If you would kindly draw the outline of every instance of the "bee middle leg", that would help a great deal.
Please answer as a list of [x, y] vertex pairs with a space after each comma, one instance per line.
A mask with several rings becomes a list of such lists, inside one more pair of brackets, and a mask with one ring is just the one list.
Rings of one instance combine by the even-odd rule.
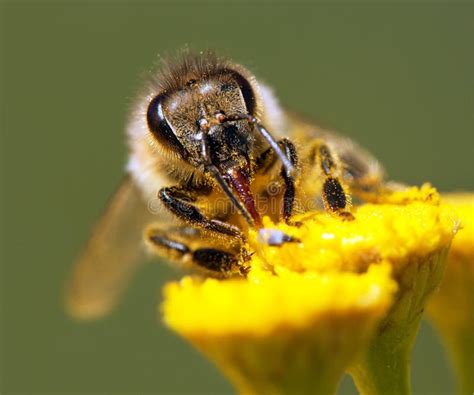
[[355, 217], [348, 211], [351, 203], [351, 196], [344, 187], [342, 181], [342, 177], [343, 167], [337, 156], [325, 142], [321, 140], [316, 140], [310, 152], [310, 164], [319, 167], [323, 175], [324, 179], [322, 189], [322, 194], [324, 205], [327, 211], [340, 215], [343, 219], [351, 220]]
[[[293, 174], [288, 174], [288, 173], [283, 165], [280, 173], [283, 179], [285, 185], [285, 189], [283, 199], [283, 218], [287, 223], [291, 223], [291, 218], [293, 211], [296, 191], [295, 186], [295, 178]], [[257, 169], [265, 173], [270, 169], [277, 160], [277, 156], [275, 152], [272, 148], [269, 148], [263, 152], [257, 160]], [[291, 164], [296, 167], [298, 163], [298, 156], [294, 145], [288, 138], [283, 138], [277, 142], [284, 152]]]
[[187, 227], [172, 229], [167, 229], [154, 225], [150, 225], [145, 231], [145, 241], [148, 246], [159, 255], [165, 257], [174, 262], [181, 263], [189, 260], [199, 267], [220, 276], [226, 276], [234, 274], [240, 274], [245, 276], [248, 270], [244, 263], [249, 256], [242, 246], [239, 253], [235, 252], [230, 252], [215, 246], [195, 247], [195, 245], [202, 243], [199, 232], [194, 229]]

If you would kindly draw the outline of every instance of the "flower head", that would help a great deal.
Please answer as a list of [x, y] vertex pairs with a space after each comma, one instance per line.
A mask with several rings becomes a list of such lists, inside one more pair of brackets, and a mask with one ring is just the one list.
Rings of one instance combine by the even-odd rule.
[[[218, 365], [242, 393], [333, 393], [344, 371], [355, 365], [353, 372], [359, 379], [367, 366], [356, 361], [367, 361], [365, 350], [374, 337], [395, 342], [392, 327], [400, 329], [397, 341], [413, 334], [406, 331], [417, 325], [426, 297], [441, 279], [443, 253], [450, 244], [455, 224], [452, 214], [439, 205], [438, 195], [430, 186], [400, 193], [384, 204], [366, 204], [354, 209], [355, 221], [345, 221], [323, 212], [309, 213], [294, 219], [303, 224], [299, 227], [271, 223], [269, 219], [264, 220], [265, 229], [279, 229], [300, 242], [271, 246], [262, 242], [261, 232], [249, 233], [249, 246], [254, 250], [247, 279], [221, 280], [186, 277], [179, 282], [168, 284], [164, 289], [165, 298], [162, 308], [166, 324], [187, 339]], [[388, 332], [377, 325], [381, 320], [389, 327]]]
[[343, 373], [364, 348], [373, 332], [376, 324], [389, 308], [397, 285], [390, 277], [391, 267], [385, 262], [371, 267], [367, 272], [362, 274], [343, 272], [298, 274], [290, 272], [276, 276], [260, 269], [251, 272], [247, 280], [231, 280], [201, 279], [186, 277], [178, 283], [170, 283], [165, 289], [165, 301], [162, 307], [166, 323], [193, 344], [218, 365], [241, 393], [333, 393]]

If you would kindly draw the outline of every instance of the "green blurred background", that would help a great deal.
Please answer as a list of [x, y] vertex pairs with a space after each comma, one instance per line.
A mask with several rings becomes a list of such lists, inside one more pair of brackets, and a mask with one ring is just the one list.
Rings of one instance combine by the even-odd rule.
[[[1, 99], [1, 345], [1, 393], [107, 393], [216, 394], [233, 392], [217, 370], [193, 349], [165, 329], [157, 319], [158, 294], [163, 282], [179, 274], [159, 262], [145, 267], [135, 279], [119, 309], [105, 320], [82, 325], [65, 316], [61, 303], [63, 285], [75, 257], [108, 198], [123, 175], [126, 152], [124, 144], [124, 124], [129, 104], [141, 82], [139, 77], [156, 62], [158, 54], [172, 53], [186, 45], [196, 49], [213, 48], [244, 64], [275, 88], [281, 102], [359, 140], [384, 162], [391, 178], [417, 184], [429, 180], [442, 190], [474, 189], [474, 111], [473, 69], [474, 7], [468, 4], [345, 4], [235, 3], [201, 2], [134, 3], [105, 1], [68, 4], [57, 2], [36, 4], [23, 2], [1, 3], [0, 95]], [[453, 392], [453, 376], [434, 330], [424, 322], [414, 353], [413, 380], [415, 394], [445, 394]], [[347, 377], [341, 387], [341, 394], [355, 393]]]

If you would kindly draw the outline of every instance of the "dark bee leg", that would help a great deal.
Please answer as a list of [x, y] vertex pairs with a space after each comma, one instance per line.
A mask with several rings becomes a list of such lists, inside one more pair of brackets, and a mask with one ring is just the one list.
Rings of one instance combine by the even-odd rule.
[[[281, 171], [281, 175], [285, 184], [285, 188], [283, 200], [283, 217], [287, 223], [290, 223], [290, 219], [293, 211], [295, 196], [295, 180], [294, 175], [288, 173], [285, 166], [282, 166]], [[256, 168], [265, 174], [274, 164], [278, 158], [272, 147], [270, 147], [262, 153], [256, 161]], [[288, 138], [283, 138], [277, 142], [280, 147], [290, 162], [293, 167], [296, 167], [298, 160], [297, 153], [293, 143]]]
[[211, 271], [223, 273], [228, 273], [232, 272], [232, 269], [236, 267], [238, 263], [238, 257], [228, 252], [222, 250], [211, 248], [200, 248], [193, 251], [192, 256], [193, 262], [199, 266]]
[[318, 165], [324, 177], [322, 191], [322, 195], [325, 207], [327, 211], [338, 214], [345, 219], [354, 219], [353, 215], [348, 210], [351, 200], [350, 196], [344, 188], [341, 182], [342, 177], [341, 176], [342, 167], [337, 157], [325, 143], [319, 140], [314, 143], [314, 146], [311, 152], [310, 160], [313, 165]]
[[165, 257], [174, 262], [182, 262], [188, 259], [201, 268], [211, 271], [217, 275], [246, 274], [247, 268], [243, 265], [248, 255], [242, 248], [240, 254], [226, 251], [216, 248], [211, 247], [199, 248], [192, 248], [186, 242], [191, 242], [194, 237], [199, 241], [199, 232], [195, 232], [191, 234], [184, 235], [172, 230], [158, 228], [152, 225], [145, 232], [145, 240], [151, 249], [159, 255]]
[[161, 255], [166, 257], [173, 261], [177, 261], [190, 254], [191, 250], [186, 244], [174, 239], [168, 237], [163, 230], [159, 229], [152, 228], [152, 226], [145, 231], [145, 240], [148, 245], [152, 246], [154, 251]]
[[209, 218], [204, 215], [194, 203], [196, 203], [198, 191], [183, 187], [176, 186], [163, 188], [159, 192], [159, 196], [165, 207], [175, 214], [180, 219], [193, 226], [199, 227], [218, 234], [236, 237], [242, 239], [244, 238], [239, 228], [233, 225], [214, 219]]
[[[296, 192], [295, 187], [295, 179], [293, 175], [288, 173], [285, 167], [283, 165], [281, 171], [281, 176], [284, 178], [285, 188], [283, 200], [283, 216], [286, 222], [290, 224], [290, 220], [293, 210]], [[297, 153], [293, 143], [285, 138], [281, 140], [284, 151], [287, 157], [290, 161], [295, 168], [297, 164]]]

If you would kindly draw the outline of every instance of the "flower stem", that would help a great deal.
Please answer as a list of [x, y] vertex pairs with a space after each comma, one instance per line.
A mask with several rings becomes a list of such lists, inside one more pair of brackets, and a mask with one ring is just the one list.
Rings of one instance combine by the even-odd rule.
[[389, 346], [392, 342], [382, 338], [376, 338], [371, 344], [365, 355], [356, 367], [351, 370], [352, 375], [359, 392], [363, 395], [403, 395], [410, 394], [410, 355], [412, 347], [412, 341], [407, 341], [400, 345], [394, 349]]
[[357, 364], [349, 370], [359, 391], [363, 395], [405, 395], [411, 393], [410, 376], [410, 366], [411, 354], [427, 299], [439, 285], [444, 272], [448, 248], [444, 248], [428, 257], [414, 259], [402, 270], [397, 273], [396, 278], [399, 288], [395, 302], [390, 311], [379, 327], [367, 350]]

